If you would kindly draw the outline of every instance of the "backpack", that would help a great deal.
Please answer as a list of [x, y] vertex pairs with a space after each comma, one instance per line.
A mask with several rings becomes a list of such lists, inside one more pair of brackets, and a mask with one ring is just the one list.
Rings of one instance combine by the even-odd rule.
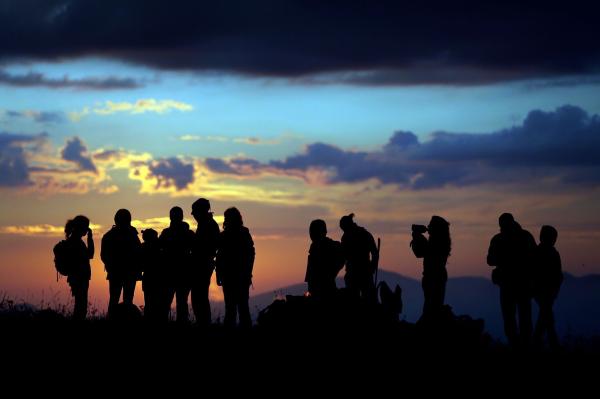
[[70, 259], [69, 252], [68, 243], [66, 240], [62, 240], [56, 244], [53, 249], [54, 257], [54, 263], [57, 273], [64, 276], [68, 276], [72, 270], [72, 263]]

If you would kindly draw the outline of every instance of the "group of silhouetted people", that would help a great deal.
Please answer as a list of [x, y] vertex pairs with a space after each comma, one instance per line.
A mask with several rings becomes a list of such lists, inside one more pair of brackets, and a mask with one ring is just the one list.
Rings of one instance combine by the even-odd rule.
[[[143, 243], [139, 240], [137, 231], [131, 224], [131, 213], [123, 208], [115, 213], [115, 225], [102, 238], [101, 257], [106, 269], [110, 295], [108, 314], [110, 318], [122, 295], [124, 305], [132, 305], [137, 281], [141, 280], [144, 294], [144, 316], [150, 321], [167, 321], [174, 297], [178, 322], [189, 321], [188, 298], [191, 292], [191, 304], [197, 323], [207, 325], [211, 323], [209, 292], [211, 277], [215, 269], [217, 285], [222, 286], [225, 303], [225, 325], [236, 325], [238, 316], [240, 327], [252, 326], [248, 302], [255, 256], [254, 243], [238, 209], [230, 208], [224, 212], [223, 232], [213, 218], [209, 200], [202, 198], [193, 203], [191, 212], [198, 225], [195, 233], [185, 221], [180, 206], [170, 209], [170, 225], [159, 234], [153, 229], [142, 230]], [[527, 347], [533, 337], [538, 344], [546, 333], [551, 347], [559, 346], [554, 323], [553, 306], [563, 279], [560, 255], [555, 248], [558, 232], [551, 226], [542, 226], [539, 246], [532, 235], [518, 224], [511, 214], [505, 213], [499, 217], [500, 232], [492, 238], [486, 262], [494, 268], [491, 280], [500, 287], [500, 301], [505, 330], [510, 346]], [[369, 304], [377, 303], [376, 274], [379, 258], [379, 249], [372, 234], [354, 222], [354, 213], [341, 217], [339, 225], [343, 232], [341, 242], [328, 238], [326, 222], [320, 219], [311, 221], [309, 232], [311, 240], [305, 278], [310, 296], [323, 303], [333, 299], [338, 291], [335, 279], [345, 265], [345, 291], [348, 297], [358, 298]], [[432, 216], [428, 225], [413, 225], [410, 245], [415, 256], [423, 259], [422, 285], [424, 301], [421, 323], [435, 322], [443, 316], [447, 278], [446, 264], [451, 252], [450, 223], [440, 216]], [[88, 218], [78, 216], [66, 223], [65, 230], [69, 251], [77, 267], [67, 277], [75, 300], [74, 319], [84, 319], [87, 311], [87, 294], [90, 276], [90, 260], [94, 254], [94, 244]], [[533, 330], [531, 302], [534, 298], [539, 306], [539, 318]], [[87, 247], [82, 241], [87, 234]]]
[[[487, 257], [487, 263], [495, 268], [492, 273], [492, 281], [500, 287], [500, 301], [504, 323], [504, 330], [510, 345], [519, 348], [526, 348], [530, 345], [532, 336], [535, 344], [540, 345], [546, 333], [551, 348], [558, 347], [558, 337], [555, 329], [553, 305], [558, 295], [563, 278], [562, 268], [560, 256], [555, 246], [559, 232], [553, 227], [546, 225], [541, 228], [539, 245], [536, 244], [534, 237], [517, 222], [511, 214], [505, 213], [499, 217], [500, 232], [492, 238]], [[532, 298], [539, 304], [539, 315], [534, 331], [532, 320]]]
[[[183, 210], [177, 206], [170, 210], [170, 225], [159, 234], [155, 229], [142, 230], [143, 244], [139, 239], [137, 230], [131, 225], [131, 213], [126, 209], [119, 209], [114, 216], [115, 225], [102, 237], [101, 258], [105, 266], [109, 283], [109, 297], [108, 318], [112, 316], [118, 307], [121, 294], [124, 306], [132, 306], [137, 281], [141, 280], [144, 293], [144, 315], [147, 320], [159, 322], [168, 320], [172, 302], [176, 299], [176, 321], [189, 322], [188, 299], [191, 293], [192, 307], [197, 323], [206, 325], [211, 323], [211, 311], [209, 299], [209, 288], [212, 275], [216, 269], [217, 285], [222, 286], [225, 303], [225, 325], [235, 326], [239, 313], [239, 324], [243, 327], [252, 326], [248, 301], [255, 255], [253, 239], [249, 231], [243, 224], [242, 215], [236, 207], [225, 210], [222, 232], [213, 217], [208, 200], [201, 198], [192, 204], [192, 214], [198, 225], [195, 233], [184, 220]], [[74, 319], [84, 319], [87, 311], [87, 295], [91, 273], [89, 261], [94, 256], [94, 245], [88, 219], [83, 216], [78, 216], [66, 223], [65, 231], [69, 248], [70, 261], [74, 266], [68, 277], [75, 303]], [[87, 234], [87, 247], [81, 238]]]

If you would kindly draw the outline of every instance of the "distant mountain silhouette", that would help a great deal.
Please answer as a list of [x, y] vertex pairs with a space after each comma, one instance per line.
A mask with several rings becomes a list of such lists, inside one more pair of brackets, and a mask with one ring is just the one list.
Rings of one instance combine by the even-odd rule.
[[[555, 305], [555, 311], [557, 330], [561, 338], [569, 335], [576, 336], [587, 336], [600, 335], [600, 275], [591, 275], [580, 277], [565, 274], [565, 279], [558, 299]], [[489, 279], [478, 277], [458, 277], [449, 279], [447, 285], [446, 303], [452, 306], [454, 313], [459, 315], [464, 314], [476, 318], [481, 318], [485, 320], [485, 329], [495, 338], [504, 338], [499, 302], [499, 295], [498, 288]], [[410, 322], [416, 322], [421, 314], [423, 303], [423, 297], [420, 281], [392, 272], [380, 270], [379, 279], [385, 281], [391, 286], [398, 284], [402, 287], [404, 308], [400, 318]], [[262, 309], [271, 304], [276, 296], [295, 295], [302, 295], [306, 289], [306, 284], [296, 284], [250, 297], [250, 307], [254, 317]], [[216, 315], [223, 314], [223, 307], [221, 303], [217, 303], [213, 305]], [[537, 305], [534, 305], [534, 321], [537, 316]], [[339, 278], [337, 286], [343, 286], [343, 282]]]

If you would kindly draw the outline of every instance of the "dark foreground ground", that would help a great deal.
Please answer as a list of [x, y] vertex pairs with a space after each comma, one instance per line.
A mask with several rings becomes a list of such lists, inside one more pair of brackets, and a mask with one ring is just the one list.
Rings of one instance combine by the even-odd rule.
[[102, 390], [167, 391], [169, 398], [179, 392], [193, 392], [197, 397], [209, 391], [256, 397], [274, 393], [280, 396], [320, 396], [327, 393], [354, 397], [380, 395], [419, 397], [431, 391], [474, 397], [503, 392], [520, 396], [528, 392], [537, 397], [543, 392], [567, 392], [570, 398], [598, 384], [600, 341], [592, 339], [571, 342], [559, 352], [537, 351], [515, 351], [491, 339], [485, 332], [482, 321], [451, 315], [443, 322], [424, 325], [399, 322], [365, 308], [352, 308], [349, 314], [333, 316], [328, 312], [316, 313], [303, 305], [279, 303], [263, 313], [258, 324], [249, 330], [229, 329], [221, 325], [203, 327], [171, 323], [159, 325], [147, 323], [134, 317], [111, 321], [101, 318], [76, 323], [50, 310], [4, 313], [0, 317], [0, 332], [2, 340], [1, 389], [8, 393], [15, 386], [21, 394], [40, 388], [49, 394], [68, 392], [94, 397]]

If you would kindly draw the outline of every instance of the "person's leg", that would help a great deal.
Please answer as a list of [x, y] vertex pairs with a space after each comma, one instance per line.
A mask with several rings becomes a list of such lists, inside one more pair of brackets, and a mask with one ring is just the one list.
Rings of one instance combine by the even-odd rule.
[[362, 285], [361, 289], [363, 294], [363, 296], [367, 303], [372, 304], [376, 303], [377, 301], [376, 289], [373, 278], [372, 274], [367, 272], [362, 279]]
[[144, 318], [147, 320], [153, 320], [154, 316], [152, 312], [155, 310], [153, 306], [153, 301], [157, 300], [153, 297], [153, 293], [149, 286], [149, 285], [144, 282], [143, 286], [144, 304]]
[[180, 283], [176, 290], [176, 302], [177, 316], [176, 318], [177, 322], [185, 323], [189, 322], [189, 316], [188, 299], [190, 291], [190, 287], [184, 283]]
[[123, 287], [123, 280], [121, 279], [113, 278], [109, 280], [109, 302], [108, 311], [109, 315], [111, 314], [116, 305], [118, 305], [121, 294], [121, 291]]
[[358, 284], [357, 279], [355, 274], [351, 272], [346, 272], [344, 279], [346, 291], [349, 295], [351, 298], [355, 299], [360, 297], [360, 288]]
[[135, 279], [131, 278], [132, 279], [128, 279], [124, 280], [123, 285], [123, 302], [127, 304], [133, 304], [133, 300], [135, 292], [135, 289], [137, 281]]
[[435, 304], [435, 290], [432, 283], [430, 278], [423, 277], [421, 283], [424, 297], [423, 308], [421, 319], [425, 320], [426, 319], [430, 319], [434, 312]]
[[543, 335], [546, 329], [545, 324], [546, 323], [545, 306], [543, 299], [536, 298], [536, 302], [539, 308], [537, 321], [536, 321], [534, 330], [533, 335], [533, 342], [536, 346], [541, 347], [543, 343]]
[[225, 326], [232, 327], [236, 326], [237, 312], [237, 292], [236, 288], [230, 283], [226, 283], [228, 284], [223, 284], [223, 291], [225, 303], [225, 315], [224, 322]]
[[504, 331], [510, 345], [514, 347], [517, 343], [517, 336], [516, 309], [517, 307], [515, 295], [512, 289], [505, 287], [500, 287], [500, 302], [504, 325]]
[[249, 285], [242, 283], [238, 289], [238, 305], [239, 313], [240, 327], [245, 328], [249, 328], [252, 326], [252, 322], [249, 307]]
[[533, 328], [532, 323], [531, 297], [526, 293], [520, 293], [518, 300], [519, 326], [519, 335], [521, 343], [524, 348], [528, 347], [531, 341], [532, 332]]
[[84, 280], [75, 282], [71, 287], [75, 303], [74, 305], [73, 318], [75, 320], [85, 320], [87, 314], [88, 300], [88, 296], [89, 280]]
[[161, 288], [161, 296], [160, 301], [161, 305], [160, 310], [161, 308], [161, 318], [164, 322], [168, 322], [170, 318], [171, 309], [173, 300], [176, 294], [176, 290], [174, 285], [169, 285]]
[[209, 325], [212, 321], [211, 316], [211, 310], [209, 298], [209, 291], [212, 273], [212, 269], [210, 273], [206, 273], [193, 283], [194, 285], [191, 290], [191, 298], [192, 306], [197, 324]]
[[555, 322], [553, 309], [554, 299], [549, 299], [547, 307], [547, 315], [546, 322], [547, 320], [546, 328], [548, 332], [549, 345], [551, 349], [555, 350], [559, 348], [559, 341], [557, 332], [555, 326]]

